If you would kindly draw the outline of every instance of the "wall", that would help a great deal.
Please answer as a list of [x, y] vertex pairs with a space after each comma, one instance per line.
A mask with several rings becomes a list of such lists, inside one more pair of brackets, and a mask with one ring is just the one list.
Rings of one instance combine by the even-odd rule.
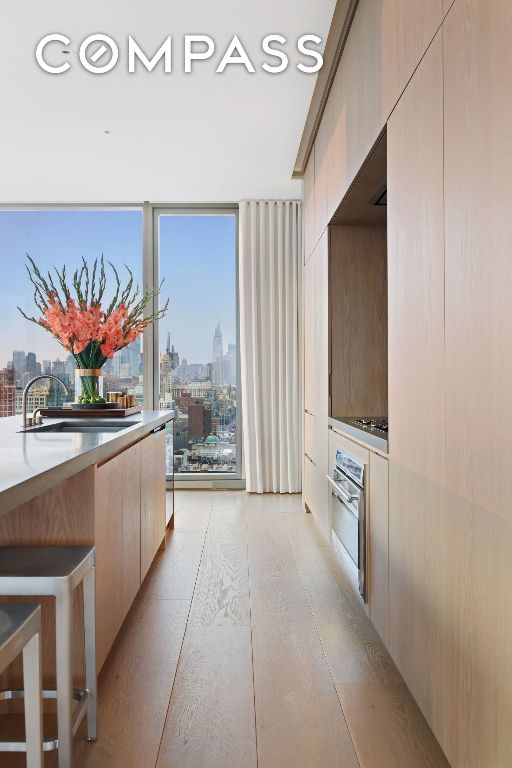
[[[313, 250], [386, 122], [388, 141], [389, 405], [390, 425], [389, 524], [389, 649], [453, 768], [508, 768], [512, 763], [512, 672], [510, 595], [512, 536], [512, 440], [512, 411], [509, 407], [512, 379], [510, 360], [512, 275], [510, 252], [512, 224], [509, 208], [512, 179], [510, 140], [512, 125], [512, 3], [502, 0], [476, 0], [361, 0], [316, 142], [310, 177], [309, 214], [304, 218]], [[325, 531], [325, 509], [311, 509]], [[316, 404], [324, 400], [325, 392], [315, 391]], [[316, 419], [317, 434], [328, 428]]]

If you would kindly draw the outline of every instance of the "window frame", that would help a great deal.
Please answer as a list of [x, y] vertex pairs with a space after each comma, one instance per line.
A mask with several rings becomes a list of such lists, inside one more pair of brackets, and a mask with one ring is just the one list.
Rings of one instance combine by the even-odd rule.
[[[237, 406], [236, 411], [237, 457], [235, 473], [206, 472], [207, 473], [174, 474], [174, 484], [176, 488], [241, 488], [245, 487], [243, 455], [240, 345], [240, 309], [239, 286], [239, 206], [235, 204], [204, 204], [200, 205], [182, 204], [163, 204], [152, 206], [152, 255], [151, 276], [155, 284], [159, 283], [160, 277], [159, 250], [159, 217], [167, 215], [187, 215], [191, 216], [220, 215], [234, 215], [236, 227], [235, 264], [236, 297], [235, 295], [237, 360]], [[159, 328], [157, 323], [152, 330], [152, 377], [153, 407], [158, 409], [160, 392], [159, 349]], [[158, 311], [157, 300], [151, 311]], [[172, 482], [168, 476], [168, 483]]]

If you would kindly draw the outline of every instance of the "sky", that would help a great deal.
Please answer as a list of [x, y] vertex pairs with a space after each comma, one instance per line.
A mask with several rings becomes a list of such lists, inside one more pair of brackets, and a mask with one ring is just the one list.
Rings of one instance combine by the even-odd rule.
[[[119, 269], [126, 263], [134, 272], [136, 279], [142, 280], [142, 210], [80, 211], [14, 211], [0, 210], [0, 367], [4, 367], [11, 358], [13, 350], [34, 351], [40, 363], [43, 359], [65, 359], [67, 352], [43, 329], [25, 320], [16, 309], [19, 304], [28, 315], [34, 315], [33, 292], [25, 267], [27, 252], [43, 270], [66, 265], [68, 273], [72, 273], [83, 257], [89, 261], [102, 255]], [[168, 330], [177, 351], [190, 362], [210, 362], [212, 352], [212, 339], [215, 326], [220, 321], [225, 345], [236, 340], [236, 216], [205, 216], [165, 215], [161, 220], [161, 277], [165, 277], [162, 293], [163, 300], [170, 296], [170, 310], [160, 327], [160, 348], [164, 349]]]

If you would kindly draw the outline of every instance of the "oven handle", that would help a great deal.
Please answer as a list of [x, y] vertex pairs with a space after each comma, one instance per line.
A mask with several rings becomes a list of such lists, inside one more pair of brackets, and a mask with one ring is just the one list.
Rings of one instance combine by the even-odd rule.
[[359, 494], [354, 494], [346, 493], [342, 487], [334, 481], [330, 475], [327, 475], [327, 478], [335, 495], [342, 501], [350, 505], [354, 501], [359, 500]]

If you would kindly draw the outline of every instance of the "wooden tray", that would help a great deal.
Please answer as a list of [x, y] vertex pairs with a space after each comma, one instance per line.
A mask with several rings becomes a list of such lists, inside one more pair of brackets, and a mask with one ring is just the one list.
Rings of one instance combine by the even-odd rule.
[[141, 405], [128, 408], [92, 409], [72, 409], [68, 407], [56, 408], [58, 407], [41, 409], [41, 416], [49, 418], [121, 418], [140, 413], [142, 409]]

